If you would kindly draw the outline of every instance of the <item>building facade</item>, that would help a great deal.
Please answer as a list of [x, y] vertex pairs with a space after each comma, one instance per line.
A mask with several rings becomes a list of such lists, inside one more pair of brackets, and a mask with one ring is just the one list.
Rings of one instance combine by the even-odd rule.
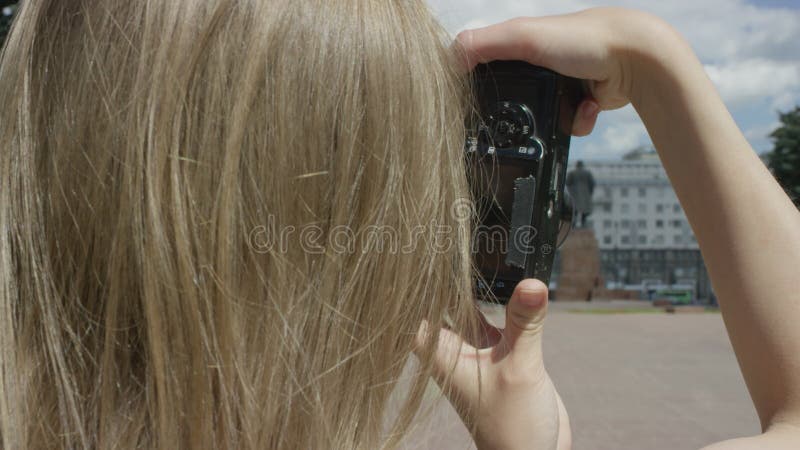
[[623, 160], [585, 162], [586, 167], [593, 173], [596, 185], [593, 197], [594, 210], [587, 223], [595, 232], [600, 250], [602, 276], [607, 287], [614, 288], [633, 285], [644, 286], [679, 286], [692, 289], [695, 299], [709, 299], [711, 293], [709, 280], [696, 239], [657, 155], [654, 151], [637, 150], [628, 154]]

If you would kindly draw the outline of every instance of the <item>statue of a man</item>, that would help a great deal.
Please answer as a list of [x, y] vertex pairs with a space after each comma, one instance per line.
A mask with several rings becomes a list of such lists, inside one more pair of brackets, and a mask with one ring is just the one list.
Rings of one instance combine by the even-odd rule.
[[586, 220], [592, 211], [592, 197], [595, 185], [594, 179], [590, 171], [584, 168], [584, 161], [577, 161], [576, 168], [568, 173], [566, 181], [566, 185], [573, 200], [574, 212], [576, 216], [576, 228], [582, 228], [586, 226]]

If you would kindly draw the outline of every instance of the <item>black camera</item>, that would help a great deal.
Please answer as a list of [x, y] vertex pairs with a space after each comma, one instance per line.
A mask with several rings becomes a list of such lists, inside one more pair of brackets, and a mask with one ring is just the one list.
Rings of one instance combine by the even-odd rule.
[[476, 266], [480, 273], [476, 280], [477, 298], [506, 303], [518, 282], [526, 278], [535, 278], [549, 284], [556, 249], [562, 236], [571, 227], [572, 213], [571, 201], [564, 190], [572, 124], [577, 107], [583, 96], [582, 81], [519, 61], [497, 61], [477, 66], [472, 74], [477, 102], [476, 110], [467, 121], [466, 156], [472, 199], [479, 222], [473, 234], [472, 249]]

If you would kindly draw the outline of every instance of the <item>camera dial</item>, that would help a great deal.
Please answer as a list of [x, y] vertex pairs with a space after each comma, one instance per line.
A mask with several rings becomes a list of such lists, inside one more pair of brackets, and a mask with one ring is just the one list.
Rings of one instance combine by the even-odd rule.
[[530, 110], [526, 105], [514, 102], [506, 101], [501, 101], [494, 106], [486, 117], [486, 123], [485, 128], [488, 133], [489, 144], [500, 149], [506, 149], [528, 145], [529, 137], [533, 136], [535, 124], [533, 115]]

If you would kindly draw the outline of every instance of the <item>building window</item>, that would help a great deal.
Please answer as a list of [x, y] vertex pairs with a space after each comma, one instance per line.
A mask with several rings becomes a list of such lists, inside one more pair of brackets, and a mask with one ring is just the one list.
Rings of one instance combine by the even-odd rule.
[[628, 213], [630, 208], [628, 204], [622, 204], [621, 207], [621, 212], [624, 213]]
[[676, 244], [679, 245], [683, 243], [683, 241], [682, 236], [678, 235], [675, 235], [673, 240], [675, 245]]
[[656, 220], [655, 223], [656, 228], [663, 228], [664, 224], [664, 221], [660, 219], [658, 220]]
[[603, 223], [603, 227], [606, 228], [611, 228], [612, 226], [612, 221], [610, 220], [604, 220]]
[[637, 221], [637, 227], [643, 229], [647, 227], [647, 225], [646, 220], [642, 219]]
[[642, 244], [646, 244], [646, 236], [644, 235], [639, 235], [638, 238], [638, 243], [644, 245]]
[[644, 203], [639, 203], [638, 208], [638, 212], [641, 213], [645, 213], [647, 209], [646, 204]]
[[630, 237], [628, 236], [622, 236], [621, 239], [621, 243], [626, 245], [630, 244]]
[[610, 213], [611, 213], [612, 209], [612, 207], [611, 203], [605, 203], [603, 206], [603, 212]]
[[625, 229], [626, 229], [630, 228], [631, 222], [631, 221], [626, 219], [621, 221], [621, 227]]
[[662, 204], [657, 204], [656, 207], [656, 212], [659, 213], [663, 213], [663, 211], [664, 209]]
[[628, 188], [626, 187], [622, 187], [620, 193], [622, 198], [623, 197], [627, 197], [628, 195]]
[[603, 237], [603, 243], [606, 244], [611, 244], [612, 242], [612, 236], [608, 236], [608, 235]]
[[680, 228], [682, 225], [682, 221], [680, 220], [673, 220], [672, 222], [672, 226], [675, 228]]
[[653, 238], [652, 243], [655, 245], [663, 245], [664, 243], [664, 236], [662, 235], [658, 235]]
[[673, 205], [673, 210], [675, 213], [679, 213], [681, 210], [680, 204], [677, 203]]
[[646, 191], [647, 191], [645, 187], [640, 187], [638, 190], [639, 197], [645, 197], [646, 195]]

